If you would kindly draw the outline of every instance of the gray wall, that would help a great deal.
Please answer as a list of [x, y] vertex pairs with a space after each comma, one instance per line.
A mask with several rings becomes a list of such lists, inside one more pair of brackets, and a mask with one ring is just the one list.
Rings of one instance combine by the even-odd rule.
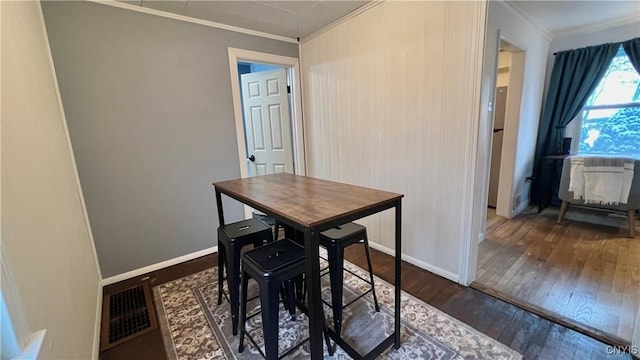
[[[42, 6], [70, 133], [102, 273], [105, 278], [211, 247], [216, 245], [217, 215], [212, 182], [240, 177], [236, 140], [227, 48], [233, 47], [297, 57], [298, 45], [203, 26], [93, 3], [77, 2], [43, 2]], [[241, 205], [229, 199], [225, 203], [226, 220], [239, 220], [243, 215]]]

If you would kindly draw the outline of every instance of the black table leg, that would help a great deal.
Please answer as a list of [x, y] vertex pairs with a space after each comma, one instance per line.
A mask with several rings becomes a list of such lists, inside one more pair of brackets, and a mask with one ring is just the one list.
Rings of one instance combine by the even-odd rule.
[[224, 226], [225, 224], [224, 220], [223, 207], [221, 198], [221, 194], [220, 192], [216, 190], [215, 192], [217, 209], [218, 214], [219, 226]]
[[308, 293], [308, 310], [309, 322], [310, 344], [311, 359], [319, 359], [323, 358], [323, 332], [325, 320], [324, 315], [323, 306], [321, 298], [320, 277], [319, 250], [319, 232], [314, 232], [307, 228], [304, 233], [304, 238], [306, 262], [306, 282]]
[[401, 280], [401, 234], [402, 222], [401, 220], [402, 216], [401, 211], [402, 203], [401, 199], [398, 199], [395, 206], [395, 313], [395, 342], [394, 346], [396, 350], [400, 347], [400, 310]]

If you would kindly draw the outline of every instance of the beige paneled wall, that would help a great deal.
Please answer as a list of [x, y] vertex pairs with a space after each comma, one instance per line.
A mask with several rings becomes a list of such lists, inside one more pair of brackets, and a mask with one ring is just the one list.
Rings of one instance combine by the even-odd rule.
[[[2, 58], [1, 135], [2, 209], [1, 224], [3, 259], [8, 259], [16, 291], [14, 300], [21, 301], [25, 319], [31, 331], [47, 330], [38, 359], [89, 359], [98, 357], [99, 323], [101, 291], [100, 282], [101, 278], [90, 231], [87, 224], [72, 151], [62, 110], [39, 2], [31, 1], [17, 2], [1, 1]], [[7, 284], [2, 284], [3, 295], [7, 295]]]
[[[301, 44], [300, 51], [302, 65], [307, 173], [312, 176], [404, 193], [403, 208], [403, 252], [407, 260], [457, 281], [462, 261], [463, 244], [470, 238], [472, 176], [475, 168], [476, 135], [479, 106], [479, 76], [484, 35], [485, 3], [479, 2], [384, 2]], [[372, 241], [385, 248], [393, 248], [393, 212], [388, 212], [365, 220]]]

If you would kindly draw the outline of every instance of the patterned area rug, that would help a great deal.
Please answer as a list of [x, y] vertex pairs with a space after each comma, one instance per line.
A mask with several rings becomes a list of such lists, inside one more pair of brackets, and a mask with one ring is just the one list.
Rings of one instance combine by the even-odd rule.
[[[262, 359], [260, 354], [246, 338], [243, 353], [238, 352], [239, 336], [231, 336], [229, 303], [224, 299], [222, 305], [217, 306], [217, 268], [212, 268], [153, 288], [155, 301], [166, 350], [170, 360], [202, 359]], [[397, 351], [391, 347], [380, 357], [386, 359], [502, 359], [509, 360], [523, 359], [520, 354], [403, 291], [401, 297], [401, 347]], [[379, 313], [375, 312], [372, 296], [366, 295], [346, 308], [343, 313], [343, 338], [363, 355], [393, 331], [394, 290], [392, 285], [376, 277], [376, 292], [381, 309]], [[281, 354], [293, 345], [308, 337], [307, 318], [300, 311], [293, 322], [281, 304], [279, 331], [279, 350]], [[345, 303], [367, 289], [369, 285], [345, 271], [344, 292]], [[257, 315], [247, 322], [247, 329], [262, 348], [261, 316]], [[309, 344], [307, 342], [286, 357], [293, 359], [309, 359]], [[351, 359], [345, 352], [332, 342], [337, 352], [330, 358], [325, 345], [325, 359]], [[323, 298], [329, 302], [331, 296], [327, 275], [322, 280]], [[369, 275], [360, 268], [345, 261], [345, 267], [365, 278]], [[248, 305], [248, 315], [260, 309], [257, 298]], [[333, 324], [330, 308], [325, 306], [325, 312], [329, 326]], [[257, 293], [256, 284], [250, 282], [249, 297]]]

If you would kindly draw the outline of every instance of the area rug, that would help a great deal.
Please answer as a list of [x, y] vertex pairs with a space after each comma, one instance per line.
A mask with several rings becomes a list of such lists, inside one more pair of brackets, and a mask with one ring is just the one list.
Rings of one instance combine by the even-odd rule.
[[[205, 359], [263, 359], [256, 348], [246, 339], [243, 353], [238, 352], [239, 336], [232, 336], [229, 304], [226, 298], [221, 305], [217, 306], [217, 267], [154, 287], [154, 297], [164, 343], [169, 360]], [[379, 358], [388, 359], [501, 359], [510, 360], [522, 359], [522, 355], [403, 291], [401, 295], [401, 346], [397, 351], [391, 347]], [[366, 353], [392, 332], [394, 325], [394, 287], [376, 276], [376, 291], [381, 311], [375, 312], [372, 296], [366, 295], [344, 309], [342, 337], [362, 354]], [[307, 317], [299, 312], [293, 321], [281, 304], [279, 331], [279, 350], [281, 354], [293, 345], [308, 337]], [[344, 284], [345, 303], [368, 289], [368, 284], [345, 271]], [[247, 329], [259, 346], [263, 346], [261, 316], [257, 315], [247, 322]], [[292, 359], [309, 359], [309, 341], [286, 357]], [[349, 355], [332, 342], [336, 352], [331, 358], [325, 346], [325, 359], [351, 359]], [[330, 301], [328, 275], [322, 278], [323, 299]], [[369, 275], [362, 269], [345, 261], [345, 267], [365, 278]], [[259, 310], [259, 303], [257, 299], [249, 303], [248, 315]], [[333, 327], [330, 307], [324, 306], [328, 326]], [[257, 293], [257, 284], [250, 282], [249, 296]]]

